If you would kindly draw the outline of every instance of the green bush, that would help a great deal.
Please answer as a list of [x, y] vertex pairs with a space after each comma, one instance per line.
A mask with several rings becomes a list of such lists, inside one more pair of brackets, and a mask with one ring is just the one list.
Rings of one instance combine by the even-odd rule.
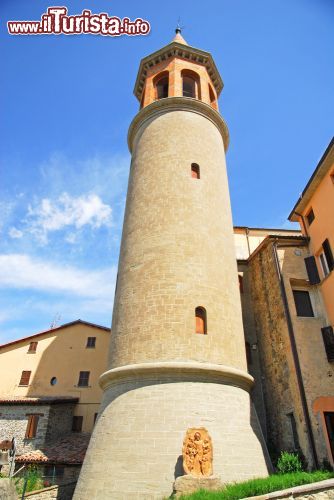
[[279, 473], [283, 474], [295, 472], [301, 472], [303, 469], [302, 463], [297, 453], [291, 453], [284, 451], [282, 451], [277, 463], [277, 468]]

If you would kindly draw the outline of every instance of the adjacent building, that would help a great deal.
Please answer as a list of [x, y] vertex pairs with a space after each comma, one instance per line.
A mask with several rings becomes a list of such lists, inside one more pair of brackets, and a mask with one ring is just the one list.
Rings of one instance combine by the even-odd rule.
[[98, 379], [107, 366], [107, 352], [111, 329], [83, 321], [78, 320], [0, 346], [1, 373], [0, 382], [0, 440], [16, 438], [18, 462], [63, 466], [76, 466], [81, 465], [98, 412], [102, 392], [98, 383]]

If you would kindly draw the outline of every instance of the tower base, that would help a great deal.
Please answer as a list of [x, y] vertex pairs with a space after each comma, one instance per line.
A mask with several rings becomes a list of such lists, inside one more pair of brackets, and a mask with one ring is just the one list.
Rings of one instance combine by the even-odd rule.
[[101, 377], [105, 391], [100, 414], [93, 433], [74, 496], [74, 500], [103, 500], [160, 499], [171, 495], [175, 479], [184, 474], [182, 464], [182, 444], [187, 429], [191, 427], [206, 427], [212, 439], [213, 451], [213, 472], [224, 483], [268, 475], [269, 463], [260, 427], [247, 390], [252, 381], [248, 374], [222, 366], [199, 363], [157, 363], [144, 365], [135, 365], [112, 370]]

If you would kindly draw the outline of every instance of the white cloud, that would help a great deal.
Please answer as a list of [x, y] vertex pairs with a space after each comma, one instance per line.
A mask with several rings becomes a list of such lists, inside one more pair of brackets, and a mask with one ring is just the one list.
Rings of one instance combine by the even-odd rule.
[[23, 232], [22, 231], [15, 228], [16, 227], [11, 227], [8, 233], [10, 237], [14, 239], [18, 239], [22, 238], [23, 234]]
[[34, 258], [24, 254], [6, 254], [0, 256], [0, 287], [10, 287], [20, 289], [28, 289], [54, 293], [65, 293], [89, 299], [106, 299], [112, 301], [114, 290], [115, 279], [117, 270], [115, 266], [100, 270], [87, 270], [55, 263]]
[[[47, 242], [47, 236], [49, 232], [62, 230], [67, 227], [73, 227], [80, 231], [86, 225], [96, 229], [105, 226], [111, 226], [112, 210], [110, 206], [102, 202], [101, 198], [95, 194], [91, 194], [74, 197], [65, 192], [54, 201], [49, 198], [45, 198], [33, 207], [29, 206], [26, 221], [29, 231], [34, 234], [43, 242]], [[75, 241], [75, 234], [73, 233], [66, 240], [72, 243]]]

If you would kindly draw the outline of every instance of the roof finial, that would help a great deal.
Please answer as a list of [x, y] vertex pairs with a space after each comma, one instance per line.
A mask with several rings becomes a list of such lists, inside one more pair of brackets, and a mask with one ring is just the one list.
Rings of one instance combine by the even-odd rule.
[[183, 26], [181, 26], [181, 20], [179, 16], [177, 23], [177, 25], [175, 31], [176, 34], [181, 34], [181, 32], [183, 28]]

